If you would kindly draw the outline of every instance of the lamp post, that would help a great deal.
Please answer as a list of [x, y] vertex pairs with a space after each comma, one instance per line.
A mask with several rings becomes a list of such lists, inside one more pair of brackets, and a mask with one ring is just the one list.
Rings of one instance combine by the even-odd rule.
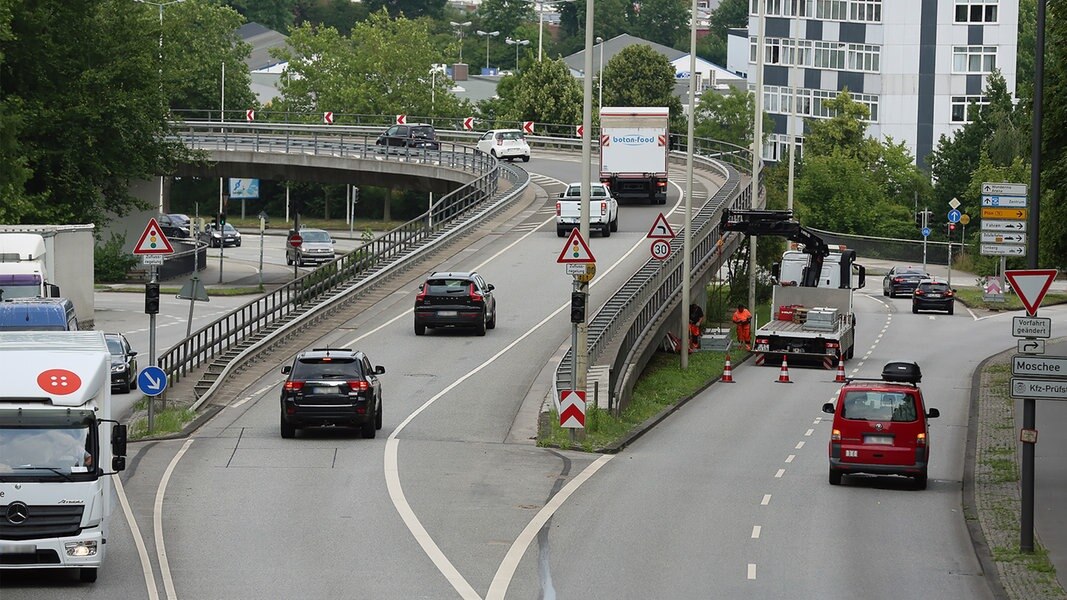
[[530, 40], [516, 40], [509, 37], [504, 41], [509, 45], [514, 45], [516, 58], [515, 59], [515, 70], [518, 71], [519, 53], [519, 46], [526, 46], [530, 44]]
[[462, 22], [462, 23], [452, 21], [450, 24], [453, 28], [456, 28], [457, 32], [460, 42], [459, 63], [463, 65], [462, 54], [463, 46], [464, 28], [471, 25], [471, 21]]
[[[166, 106], [166, 99], [163, 92], [163, 10], [165, 6], [185, 1], [183, 0], [172, 0], [165, 2], [154, 2], [147, 0], [134, 0], [137, 2], [157, 6], [159, 10], [159, 17], [160, 29], [158, 50], [159, 60], [159, 78], [161, 98]], [[160, 175], [160, 189], [158, 210], [161, 215], [164, 211], [164, 185], [165, 175]]]
[[537, 2], [539, 17], [538, 53], [538, 62], [542, 62], [543, 25], [544, 21], [543, 17], [545, 4], [551, 5], [563, 2], [571, 1], [573, 0], [549, 0], [547, 1], [539, 1]]
[[481, 36], [485, 36], [487, 44], [486, 59], [486, 70], [488, 73], [489, 67], [489, 61], [490, 41], [491, 37], [499, 36], [500, 32], [499, 31], [487, 32], [481, 30], [477, 30], [477, 35]]
[[598, 115], [602, 108], [602, 91], [603, 87], [602, 82], [604, 64], [603, 63], [603, 38], [597, 35], [596, 40], [596, 44], [600, 47], [599, 64], [598, 89]]

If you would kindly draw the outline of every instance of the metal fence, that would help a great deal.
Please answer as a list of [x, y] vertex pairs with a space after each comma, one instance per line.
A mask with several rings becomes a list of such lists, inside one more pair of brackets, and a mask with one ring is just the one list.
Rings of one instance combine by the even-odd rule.
[[[923, 240], [910, 240], [837, 233], [810, 228], [815, 232], [829, 245], [842, 245], [855, 250], [859, 256], [866, 258], [888, 260], [906, 263], [922, 264], [925, 251], [926, 263], [947, 264], [950, 242], [926, 241], [925, 250]], [[954, 241], [951, 245], [952, 255], [957, 256], [964, 248], [963, 244]]]

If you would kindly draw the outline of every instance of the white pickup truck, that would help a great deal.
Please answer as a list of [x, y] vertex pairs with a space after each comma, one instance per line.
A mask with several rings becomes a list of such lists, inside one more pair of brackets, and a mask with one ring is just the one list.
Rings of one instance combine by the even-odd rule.
[[[590, 183], [591, 198], [588, 204], [589, 210], [589, 220], [590, 236], [594, 230], [599, 230], [604, 237], [609, 237], [611, 233], [618, 230], [618, 203], [604, 184], [598, 183]], [[564, 192], [559, 195], [556, 204], [556, 228], [558, 237], [565, 237], [571, 229], [578, 228], [580, 223], [581, 197], [581, 183], [571, 183]]]

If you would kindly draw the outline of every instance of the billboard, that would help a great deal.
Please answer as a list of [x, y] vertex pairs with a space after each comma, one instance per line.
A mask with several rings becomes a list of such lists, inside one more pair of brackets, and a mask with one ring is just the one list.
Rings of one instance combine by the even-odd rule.
[[259, 199], [259, 179], [237, 178], [229, 178], [229, 197], [233, 199]]

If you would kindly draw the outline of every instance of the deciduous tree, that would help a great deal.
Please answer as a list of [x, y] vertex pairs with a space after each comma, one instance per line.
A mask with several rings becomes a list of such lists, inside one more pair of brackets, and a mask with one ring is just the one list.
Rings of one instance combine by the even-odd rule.
[[674, 124], [684, 123], [680, 99], [674, 94], [675, 78], [675, 68], [664, 56], [646, 44], [635, 44], [625, 48], [604, 65], [603, 106], [660, 106], [669, 108]]

